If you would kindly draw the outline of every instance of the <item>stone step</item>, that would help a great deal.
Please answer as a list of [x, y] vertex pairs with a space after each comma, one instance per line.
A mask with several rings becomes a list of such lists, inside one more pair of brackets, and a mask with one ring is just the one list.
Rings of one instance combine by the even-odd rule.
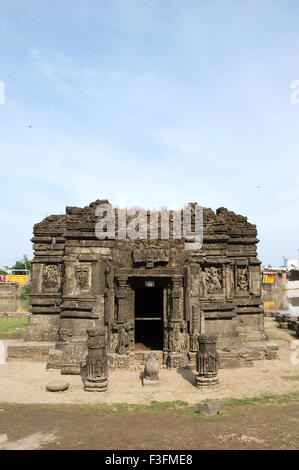
[[16, 340], [14, 341], [7, 342], [7, 361], [17, 361], [22, 360], [35, 362], [46, 362], [48, 359], [50, 350], [55, 347], [55, 342], [29, 342], [22, 340]]
[[144, 365], [149, 354], [150, 353], [154, 351], [157, 362], [162, 365], [163, 363], [163, 351], [161, 350], [139, 350], [135, 351], [134, 352], [134, 363], [137, 364]]

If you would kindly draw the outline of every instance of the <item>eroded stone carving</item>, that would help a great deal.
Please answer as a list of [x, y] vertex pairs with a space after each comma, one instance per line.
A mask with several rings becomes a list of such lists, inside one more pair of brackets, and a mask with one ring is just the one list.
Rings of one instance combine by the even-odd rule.
[[151, 385], [160, 383], [159, 382], [159, 366], [154, 352], [151, 352], [148, 356], [145, 364], [143, 381], [143, 385], [147, 385], [147, 384]]
[[222, 279], [222, 273], [221, 268], [213, 266], [209, 267], [207, 267], [205, 271], [205, 277], [206, 289], [208, 294], [214, 294], [221, 293], [222, 289], [223, 282]]
[[60, 282], [60, 271], [58, 266], [53, 264], [51, 265], [47, 265], [45, 266], [45, 270], [43, 278], [43, 284], [45, 288], [59, 288]]
[[170, 351], [174, 351], [180, 353], [186, 353], [187, 349], [187, 331], [186, 326], [184, 322], [175, 322], [170, 324], [169, 333], [168, 338], [169, 336], [169, 349]]
[[130, 320], [118, 326], [118, 342], [115, 351], [120, 354], [128, 354], [134, 347], [134, 321]]
[[167, 263], [169, 260], [169, 251], [164, 249], [153, 249], [147, 248], [149, 249], [140, 249], [134, 250], [133, 255], [133, 259], [135, 263], [145, 263], [147, 268], [152, 268], [155, 264], [160, 263]]
[[108, 364], [106, 350], [107, 343], [106, 336], [106, 328], [93, 327], [86, 330], [88, 335], [87, 344], [88, 352], [86, 357], [87, 377], [84, 387], [84, 391], [92, 391], [103, 392], [107, 390], [108, 384]]
[[75, 375], [79, 375], [81, 371], [81, 366], [85, 355], [86, 347], [84, 341], [71, 339], [69, 342], [67, 342], [63, 350], [61, 368], [61, 374], [64, 375], [68, 374]]
[[247, 291], [249, 286], [248, 277], [248, 272], [246, 268], [238, 268], [237, 273], [237, 288], [241, 291]]
[[77, 278], [78, 286], [80, 290], [88, 290], [89, 288], [89, 271], [86, 267], [86, 269], [78, 269], [76, 275], [77, 273]]
[[196, 383], [198, 388], [203, 388], [211, 386], [215, 386], [219, 384], [219, 379], [217, 378], [217, 374], [219, 366], [219, 361], [218, 354], [216, 350], [216, 339], [217, 339], [215, 335], [201, 334], [199, 337], [199, 350], [197, 354], [197, 368], [198, 374], [196, 377]]

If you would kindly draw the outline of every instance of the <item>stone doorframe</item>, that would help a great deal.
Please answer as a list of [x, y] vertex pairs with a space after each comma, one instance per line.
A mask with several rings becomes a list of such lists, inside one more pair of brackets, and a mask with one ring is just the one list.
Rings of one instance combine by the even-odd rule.
[[[150, 281], [154, 280], [160, 284], [165, 284], [163, 298], [163, 325], [164, 329], [163, 352], [164, 362], [174, 367], [179, 367], [186, 363], [187, 359], [187, 353], [189, 349], [189, 336], [187, 330], [187, 322], [185, 317], [184, 300], [184, 271], [180, 269], [158, 269], [136, 269], [124, 270], [114, 273], [114, 320], [108, 329], [112, 340], [109, 341], [111, 353], [126, 354], [134, 353], [134, 330], [135, 326], [134, 315], [134, 288], [132, 285], [132, 279], [142, 279]], [[113, 337], [113, 330], [115, 333]]]

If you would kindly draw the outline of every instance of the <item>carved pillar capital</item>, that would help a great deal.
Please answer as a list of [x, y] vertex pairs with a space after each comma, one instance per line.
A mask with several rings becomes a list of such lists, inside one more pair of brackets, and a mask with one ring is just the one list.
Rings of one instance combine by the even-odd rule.
[[117, 280], [120, 287], [125, 287], [127, 283], [128, 279], [128, 276], [125, 274], [121, 274], [117, 276]]

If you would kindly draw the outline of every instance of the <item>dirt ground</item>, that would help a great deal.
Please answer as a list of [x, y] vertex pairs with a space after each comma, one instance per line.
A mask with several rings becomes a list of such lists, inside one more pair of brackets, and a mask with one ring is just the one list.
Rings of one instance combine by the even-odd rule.
[[[104, 393], [90, 393], [83, 390], [84, 376], [61, 376], [59, 370], [46, 370], [44, 363], [24, 362], [8, 362], [0, 366], [0, 402], [31, 404], [62, 403], [66, 404], [105, 403], [109, 404], [118, 403], [138, 403], [149, 404], [152, 400], [161, 401], [169, 401], [182, 400], [193, 404], [205, 399], [218, 399], [230, 397], [251, 397], [261, 394], [269, 393], [286, 394], [299, 391], [299, 380], [291, 380], [299, 375], [299, 364], [291, 363], [291, 343], [295, 338], [289, 331], [278, 329], [272, 318], [265, 318], [266, 330], [271, 338], [279, 343], [279, 360], [268, 360], [256, 361], [254, 368], [223, 369], [219, 370], [220, 389], [216, 391], [212, 390], [206, 393], [198, 390], [195, 385], [195, 371], [188, 369], [171, 370], [167, 369], [160, 370], [160, 385], [153, 387], [143, 387], [140, 377], [141, 370], [130, 371], [124, 370], [115, 370], [110, 372], [108, 391]], [[69, 381], [70, 388], [66, 392], [55, 393], [46, 391], [45, 386], [48, 382], [56, 379]], [[290, 376], [290, 380], [285, 379]]]
[[[109, 390], [104, 393], [83, 392], [83, 376], [61, 376], [58, 370], [47, 371], [43, 363], [23, 362], [8, 362], [0, 366], [0, 449], [20, 448], [25, 449], [202, 449], [269, 449], [282, 448], [296, 449], [299, 445], [299, 365], [291, 362], [291, 345], [295, 338], [292, 332], [278, 329], [272, 318], [265, 318], [266, 333], [280, 345], [279, 360], [255, 361], [255, 368], [219, 369], [220, 390], [203, 393], [195, 387], [194, 371], [183, 369], [177, 371], [164, 369], [160, 371], [160, 385], [152, 388], [142, 387], [139, 371], [111, 371], [109, 378]], [[223, 413], [213, 418], [206, 418], [195, 413], [198, 403], [208, 399], [223, 400]], [[56, 393], [46, 391], [45, 384], [54, 379], [67, 380], [71, 386], [68, 391]], [[268, 395], [284, 395], [287, 399], [255, 402], [253, 397]], [[232, 397], [242, 399], [238, 406], [230, 406]]]
[[278, 405], [242, 405], [235, 407], [224, 406], [226, 414], [211, 418], [201, 417], [195, 413], [188, 415], [185, 408], [160, 411], [138, 411], [130, 408], [113, 412], [114, 408], [105, 411], [83, 405], [76, 406], [72, 405], [1, 405], [0, 418], [0, 449], [102, 449], [106, 450], [123, 449], [137, 450], [154, 449], [160, 450], [209, 449], [297, 449], [299, 442], [299, 403], [289, 402]]

